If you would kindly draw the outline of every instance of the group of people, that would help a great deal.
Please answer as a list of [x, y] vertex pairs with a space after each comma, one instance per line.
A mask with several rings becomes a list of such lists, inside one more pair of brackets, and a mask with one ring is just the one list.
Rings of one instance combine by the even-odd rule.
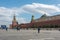
[[[38, 27], [38, 33], [40, 33], [40, 27]], [[20, 27], [15, 28], [18, 30], [20, 30]]]
[[[38, 32], [39, 34], [40, 32], [40, 27], [37, 28]], [[20, 27], [15, 28], [18, 30], [20, 30]], [[8, 29], [9, 28], [6, 28], [6, 32]]]

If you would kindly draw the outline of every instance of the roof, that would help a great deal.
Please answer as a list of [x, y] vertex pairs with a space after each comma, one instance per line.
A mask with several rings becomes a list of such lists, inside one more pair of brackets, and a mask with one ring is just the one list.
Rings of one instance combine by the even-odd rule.
[[[50, 18], [50, 19], [53, 19], [53, 17], [55, 17], [55, 18], [58, 17], [59, 20], [60, 18], [59, 19], [60, 15], [48, 16], [46, 14], [42, 15], [40, 18], [34, 20], [35, 21], [38, 22], [39, 20], [49, 19]], [[59, 17], [58, 16], [59, 16]]]

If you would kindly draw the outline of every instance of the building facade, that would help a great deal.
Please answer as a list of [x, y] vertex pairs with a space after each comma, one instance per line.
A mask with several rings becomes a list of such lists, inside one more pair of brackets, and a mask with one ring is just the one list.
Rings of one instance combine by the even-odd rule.
[[43, 27], [48, 27], [53, 28], [53, 27], [57, 28], [60, 27], [60, 15], [50, 16], [48, 16], [45, 14], [40, 17], [41, 18], [36, 19], [33, 21], [32, 22], [36, 27], [40, 27], [38, 26]]
[[16, 20], [16, 16], [14, 15], [13, 17], [12, 24], [10, 24], [10, 28], [13, 29], [14, 29], [18, 26], [18, 22]]
[[[60, 28], [60, 15], [48, 16], [46, 14], [43, 15], [39, 18], [38, 19], [34, 19], [34, 16], [32, 15], [31, 22], [26, 24], [23, 24], [23, 26], [21, 26], [23, 28], [23, 26], [24, 26], [24, 28], [37, 28], [37, 27], [41, 27], [41, 28]], [[25, 25], [25, 26], [24, 25]]]
[[17, 26], [15, 25], [19, 25], [20, 28], [35, 28], [39, 27], [44, 28], [60, 28], [60, 15], [50, 16], [48, 16], [45, 14], [43, 15], [39, 18], [38, 19], [34, 19], [34, 16], [32, 14], [31, 22], [29, 23], [18, 24], [16, 20], [15, 15], [12, 22], [12, 26], [11, 27], [13, 28]]

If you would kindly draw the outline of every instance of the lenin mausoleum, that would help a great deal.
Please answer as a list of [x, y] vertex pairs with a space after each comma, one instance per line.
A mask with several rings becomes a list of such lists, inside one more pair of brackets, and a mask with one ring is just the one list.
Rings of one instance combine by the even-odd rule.
[[43, 15], [39, 18], [38, 19], [34, 19], [34, 16], [32, 14], [31, 22], [29, 23], [18, 24], [17, 20], [16, 22], [15, 14], [12, 21], [12, 24], [10, 24], [10, 28], [12, 28], [12, 29], [17, 27], [24, 28], [35, 28], [39, 27], [44, 28], [60, 28], [60, 15], [48, 16], [45, 14]]

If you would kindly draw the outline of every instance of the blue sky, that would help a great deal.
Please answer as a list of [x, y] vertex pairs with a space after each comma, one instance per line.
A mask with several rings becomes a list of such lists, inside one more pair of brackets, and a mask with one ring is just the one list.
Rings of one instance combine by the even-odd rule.
[[26, 4], [38, 3], [47, 4], [59, 4], [60, 2], [60, 0], [0, 0], [0, 6], [9, 7], [19, 7]]
[[44, 14], [49, 15], [47, 16], [59, 15], [60, 13], [60, 0], [0, 0], [0, 25], [4, 24], [8, 25], [11, 24], [13, 17], [14, 13], [16, 16], [16, 18], [19, 23], [19, 24], [24, 23], [29, 23], [31, 20], [31, 16], [34, 15], [36, 20], [38, 18], [39, 18]]

